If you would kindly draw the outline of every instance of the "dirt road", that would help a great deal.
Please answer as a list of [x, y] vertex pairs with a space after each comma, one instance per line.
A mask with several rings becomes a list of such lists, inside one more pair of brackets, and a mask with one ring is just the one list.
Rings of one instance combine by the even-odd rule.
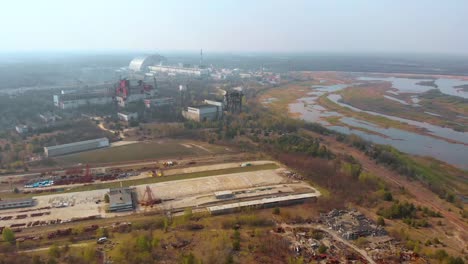
[[[41, 247], [43, 248], [38, 248], [27, 250], [20, 250], [17, 252], [22, 253], [26, 253], [37, 252], [49, 250], [50, 247]], [[76, 248], [85, 247], [91, 244], [93, 242], [82, 242], [84, 243], [70, 244], [69, 247], [72, 248]]]

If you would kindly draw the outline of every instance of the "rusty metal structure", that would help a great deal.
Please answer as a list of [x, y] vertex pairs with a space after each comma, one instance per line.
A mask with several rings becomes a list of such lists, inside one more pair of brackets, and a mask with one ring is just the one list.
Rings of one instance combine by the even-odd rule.
[[161, 203], [161, 199], [154, 197], [151, 189], [150, 186], [147, 185], [142, 199], [140, 201], [140, 205], [145, 206], [152, 206], [155, 204]]
[[242, 112], [242, 100], [244, 96], [243, 91], [233, 90], [231, 91], [226, 91], [225, 95], [224, 96], [224, 100], [225, 110], [228, 112], [236, 114]]

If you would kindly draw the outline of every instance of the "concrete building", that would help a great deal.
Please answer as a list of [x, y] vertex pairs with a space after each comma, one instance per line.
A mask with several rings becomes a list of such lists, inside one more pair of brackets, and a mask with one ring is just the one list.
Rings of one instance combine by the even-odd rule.
[[109, 211], [114, 212], [130, 211], [134, 210], [135, 206], [135, 204], [134, 193], [132, 189], [128, 188], [118, 188], [114, 189], [110, 189], [109, 194]]
[[19, 125], [15, 126], [15, 129], [17, 133], [22, 134], [29, 132], [29, 127], [26, 125]]
[[223, 102], [210, 100], [205, 99], [204, 102], [205, 104], [209, 105], [216, 106], [219, 114], [219, 117], [222, 117], [224, 108], [224, 104]]
[[147, 108], [160, 107], [174, 104], [174, 99], [169, 97], [163, 97], [165, 98], [161, 98], [145, 99], [144, 101], [145, 105]]
[[119, 120], [127, 122], [138, 119], [138, 113], [136, 112], [132, 113], [128, 112], [119, 112], [118, 115]]
[[138, 94], [132, 94], [125, 97], [121, 96], [116, 96], [116, 100], [118, 105], [121, 107], [126, 107], [128, 103], [141, 101], [153, 96], [155, 94], [152, 92], [148, 93]]
[[150, 66], [157, 65], [166, 60], [166, 58], [160, 55], [156, 54], [152, 55], [146, 56], [140, 56], [135, 58], [130, 62], [129, 66], [129, 70], [135, 72], [147, 72], [148, 70], [148, 66]]
[[158, 73], [162, 73], [173, 74], [177, 75], [177, 74], [181, 75], [196, 76], [209, 76], [209, 70], [207, 69], [195, 68], [182, 67], [168, 66], [150, 66], [148, 67], [150, 71], [150, 72], [155, 74]]
[[187, 119], [189, 119], [200, 122], [204, 121], [208, 121], [215, 120], [222, 116], [222, 111], [220, 111], [219, 107], [214, 105], [204, 104], [206, 105], [195, 106], [189, 107], [188, 106], [186, 111], [182, 111], [182, 115]]
[[59, 94], [53, 96], [54, 105], [59, 108], [64, 110], [77, 108], [81, 106], [90, 105], [98, 105], [109, 104], [113, 102], [112, 95], [105, 92], [98, 92], [96, 93], [81, 93]]
[[149, 99], [156, 95], [156, 89], [151, 85], [145, 83], [141, 80], [134, 80], [124, 79], [119, 81], [116, 88], [115, 92], [117, 104], [121, 107], [126, 107], [127, 103], [135, 102], [140, 101], [145, 99]]
[[207, 208], [210, 213], [214, 215], [221, 214], [232, 213], [240, 210], [243, 208], [268, 208], [285, 205], [290, 205], [304, 202], [308, 200], [316, 199], [317, 194], [311, 193], [306, 193], [302, 194], [290, 195], [278, 197], [265, 198], [256, 200], [240, 202], [220, 205], [212, 206]]
[[34, 200], [30, 198], [26, 198], [28, 199], [21, 199], [5, 200], [1, 200], [0, 203], [0, 210], [3, 209], [21, 208], [24, 207], [30, 207], [34, 205]]
[[54, 146], [44, 147], [44, 152], [47, 157], [50, 157], [62, 155], [78, 152], [96, 149], [110, 146], [109, 145], [109, 140], [106, 138], [101, 138], [97, 139], [90, 140], [77, 142], [66, 144]]

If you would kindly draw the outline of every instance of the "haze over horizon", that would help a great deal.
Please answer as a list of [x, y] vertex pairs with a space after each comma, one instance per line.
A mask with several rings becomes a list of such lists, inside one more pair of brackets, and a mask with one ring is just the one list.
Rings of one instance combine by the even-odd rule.
[[0, 33], [2, 37], [0, 44], [0, 53], [19, 51], [23, 52], [76, 50], [81, 51], [182, 51], [203, 49], [212, 52], [338, 52], [441, 53], [468, 54], [468, 35], [461, 32], [468, 23], [468, 17], [464, 14], [468, 8], [468, 1], [401, 1], [373, 1], [369, 0], [347, 1], [313, 1], [297, 0], [293, 1], [267, 0], [249, 1], [245, 0], [231, 1], [152, 1], [148, 0], [124, 1], [59, 1], [55, 0], [29, 1], [22, 0], [3, 3]]

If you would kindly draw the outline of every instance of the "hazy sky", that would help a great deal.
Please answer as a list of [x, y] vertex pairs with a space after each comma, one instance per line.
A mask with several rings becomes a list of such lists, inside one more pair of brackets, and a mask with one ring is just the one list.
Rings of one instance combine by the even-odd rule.
[[203, 48], [205, 52], [232, 51], [262, 51], [301, 52], [305, 51], [360, 52], [395, 52], [468, 53], [468, 1], [464, 0], [325, 0], [290, 0], [286, 1], [266, 0], [169, 0], [163, 1], [151, 0], [6, 0], [1, 2], [0, 27], [0, 51], [25, 50], [29, 51], [44, 50], [138, 50], [165, 51], [196, 50]]

